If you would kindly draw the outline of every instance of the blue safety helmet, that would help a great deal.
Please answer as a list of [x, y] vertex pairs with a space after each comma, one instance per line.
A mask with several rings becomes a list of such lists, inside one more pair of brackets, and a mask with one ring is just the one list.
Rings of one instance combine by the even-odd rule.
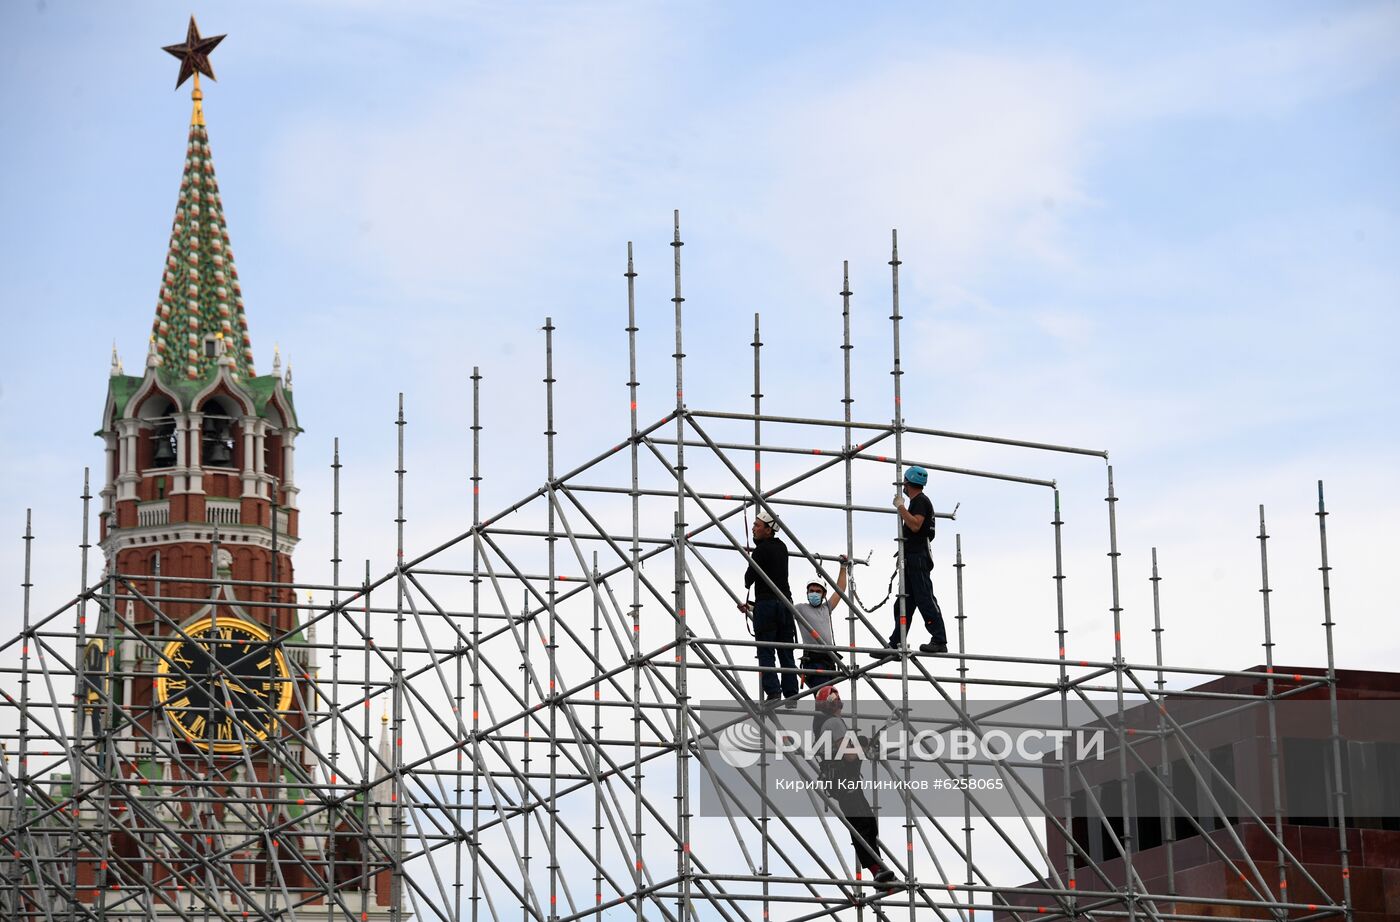
[[923, 467], [917, 466], [911, 466], [904, 472], [904, 482], [921, 487], [926, 486], [928, 479], [928, 472]]

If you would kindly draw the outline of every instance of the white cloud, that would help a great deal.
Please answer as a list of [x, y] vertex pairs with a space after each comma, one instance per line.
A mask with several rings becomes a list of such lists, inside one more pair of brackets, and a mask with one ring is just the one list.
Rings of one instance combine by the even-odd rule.
[[365, 120], [350, 116], [308, 123], [287, 137], [275, 155], [271, 185], [288, 241], [300, 243], [312, 258], [354, 263], [377, 279], [396, 299], [462, 302], [481, 275], [548, 264], [551, 258], [542, 245], [562, 228], [586, 225], [589, 212], [608, 207], [595, 193], [614, 166], [611, 149], [635, 96], [665, 45], [646, 12], [629, 12], [627, 30], [617, 29], [610, 9], [564, 10], [523, 27], [488, 24], [496, 39], [488, 55], [443, 85], [429, 85], [396, 116], [376, 122], [372, 134], [365, 134]]
[[789, 85], [758, 99], [741, 119], [756, 134], [754, 146], [734, 151], [733, 156], [758, 157], [771, 181], [758, 187], [745, 224], [749, 234], [771, 236], [773, 228], [785, 228], [781, 244], [796, 272], [823, 274], [855, 240], [888, 241], [888, 228], [898, 226], [926, 263], [935, 266], [940, 290], [968, 285], [1012, 254], [1054, 263], [1067, 258], [1058, 243], [1056, 210], [1081, 201], [1091, 74], [1069, 59], [1042, 55], [1029, 57], [957, 52], [940, 54], [928, 60], [877, 66], [853, 80], [794, 99]]

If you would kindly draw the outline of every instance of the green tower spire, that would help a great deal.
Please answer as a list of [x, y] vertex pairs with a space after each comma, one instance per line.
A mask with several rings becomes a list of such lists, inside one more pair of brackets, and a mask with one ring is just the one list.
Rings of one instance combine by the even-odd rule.
[[217, 372], [221, 358], [227, 355], [237, 376], [254, 377], [252, 348], [242, 295], [214, 169], [203, 112], [198, 72], [194, 74], [192, 115], [177, 207], [175, 213], [152, 333], [160, 377], [168, 383], [205, 380]]

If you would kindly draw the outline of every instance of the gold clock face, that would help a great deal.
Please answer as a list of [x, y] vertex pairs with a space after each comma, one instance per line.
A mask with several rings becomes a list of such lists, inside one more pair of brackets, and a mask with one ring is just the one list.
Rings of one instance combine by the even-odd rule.
[[184, 631], [188, 636], [169, 641], [157, 666], [156, 699], [173, 727], [194, 746], [214, 752], [235, 752], [276, 732], [280, 713], [288, 710], [294, 690], [287, 658], [271, 641], [267, 629], [248, 621], [231, 617], [202, 618]]

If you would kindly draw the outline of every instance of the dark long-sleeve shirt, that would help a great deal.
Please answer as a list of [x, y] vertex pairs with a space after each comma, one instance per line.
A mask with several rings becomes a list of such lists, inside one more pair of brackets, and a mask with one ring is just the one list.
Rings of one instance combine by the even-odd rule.
[[775, 537], [758, 540], [751, 555], [754, 562], [780, 591], [776, 595], [757, 574], [751, 564], [744, 576], [745, 587], [753, 587], [755, 600], [781, 598], [791, 600], [791, 592], [788, 581], [788, 549], [782, 540]]

